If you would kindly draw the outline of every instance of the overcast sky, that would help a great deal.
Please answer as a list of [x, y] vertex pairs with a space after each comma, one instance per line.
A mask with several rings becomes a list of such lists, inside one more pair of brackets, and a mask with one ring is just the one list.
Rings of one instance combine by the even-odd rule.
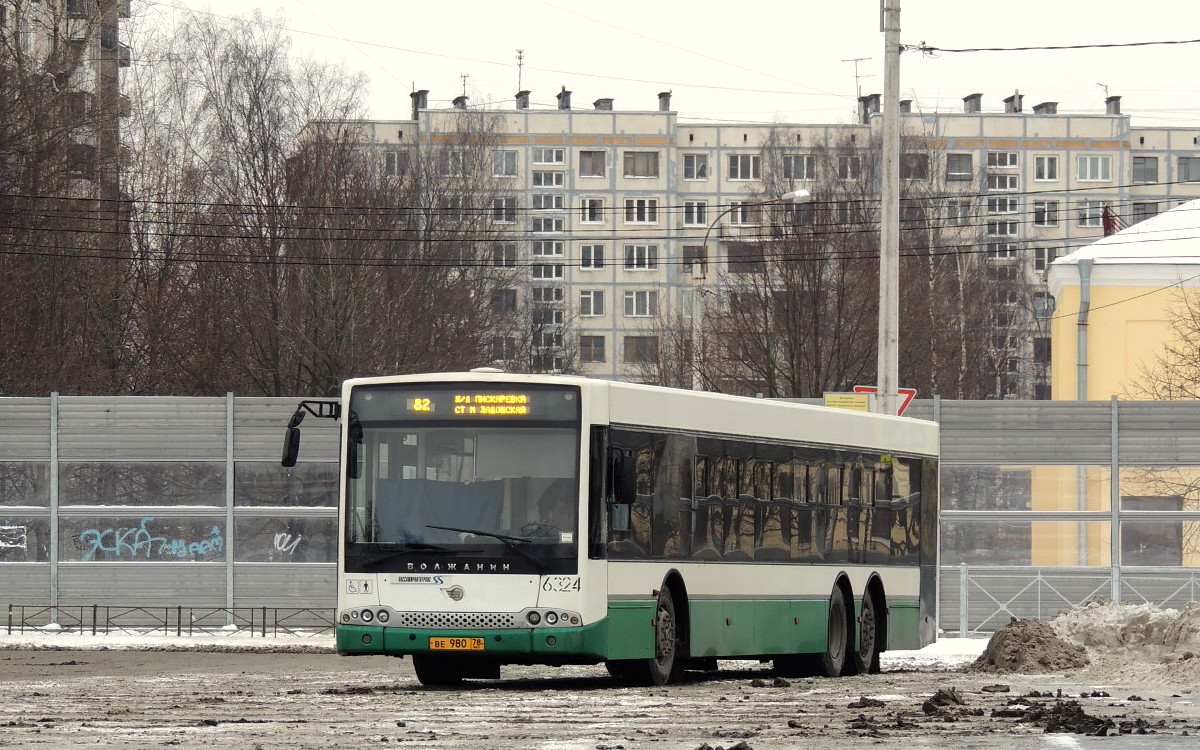
[[[232, 17], [259, 8], [266, 17], [281, 17], [293, 36], [294, 50], [365, 73], [370, 78], [370, 115], [377, 119], [407, 119], [412, 87], [430, 89], [430, 107], [446, 106], [465, 89], [472, 103], [511, 107], [518, 88], [531, 89], [533, 107], [552, 108], [563, 85], [573, 92], [573, 107], [586, 109], [598, 98], [614, 98], [616, 110], [657, 109], [657, 92], [671, 89], [673, 107], [685, 121], [838, 122], [853, 120], [856, 95], [883, 92], [883, 37], [879, 30], [879, 0], [742, 0], [732, 3], [617, 0], [586, 4], [577, 0], [335, 0], [154, 0], [134, 5], [148, 19], [185, 24], [190, 10]], [[1042, 101], [1059, 101], [1059, 113], [1103, 113], [1106, 94], [1123, 96], [1122, 109], [1139, 125], [1200, 127], [1200, 43], [1103, 49], [925, 54], [907, 51], [901, 58], [901, 98], [912, 98], [914, 111], [961, 111], [963, 96], [982, 92], [984, 111], [1003, 111], [1002, 99], [1020, 90], [1027, 111]], [[1200, 4], [1191, 0], [1008, 0], [901, 0], [901, 41], [946, 49], [1112, 44], [1200, 39]], [[518, 68], [517, 49], [523, 50], [524, 64]]]

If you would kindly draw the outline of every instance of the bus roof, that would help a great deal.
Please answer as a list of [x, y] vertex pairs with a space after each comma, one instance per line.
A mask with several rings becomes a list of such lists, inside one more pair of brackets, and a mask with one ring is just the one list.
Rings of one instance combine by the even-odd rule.
[[505, 383], [539, 383], [577, 386], [586, 393], [585, 402], [606, 402], [599, 413], [590, 408], [584, 415], [595, 422], [634, 427], [653, 427], [718, 435], [742, 436], [786, 442], [825, 444], [925, 456], [939, 455], [939, 428], [935, 422], [785, 401], [595, 379], [580, 376], [508, 373], [487, 368], [468, 372], [449, 372], [347, 379], [342, 398], [349, 398], [349, 389], [362, 385], [452, 382]]

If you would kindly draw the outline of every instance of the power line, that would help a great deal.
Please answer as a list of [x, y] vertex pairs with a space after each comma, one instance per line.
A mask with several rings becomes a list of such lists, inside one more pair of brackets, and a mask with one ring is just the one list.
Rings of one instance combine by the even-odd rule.
[[1048, 51], [1118, 48], [1131, 48], [1151, 46], [1195, 44], [1200, 43], [1200, 39], [1145, 41], [1139, 42], [1055, 45], [1006, 47], [951, 48], [939, 47], [927, 45], [923, 42], [916, 45], [903, 45], [905, 51], [917, 51], [928, 54], [941, 52], [954, 53], [999, 52]]

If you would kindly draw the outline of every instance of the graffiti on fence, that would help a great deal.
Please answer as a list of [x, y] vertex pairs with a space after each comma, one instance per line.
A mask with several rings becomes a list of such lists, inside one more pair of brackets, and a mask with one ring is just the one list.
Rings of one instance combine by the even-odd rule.
[[27, 543], [28, 532], [26, 525], [0, 525], [0, 549], [23, 550], [27, 549]]
[[189, 539], [183, 537], [171, 538], [159, 534], [151, 530], [150, 523], [155, 520], [153, 516], [143, 516], [137, 526], [129, 527], [92, 528], [80, 532], [75, 540], [84, 561], [94, 561], [99, 553], [104, 558], [129, 558], [159, 559], [205, 558], [224, 552], [224, 542], [219, 526], [213, 526], [205, 538]]
[[294, 536], [290, 533], [286, 532], [281, 532], [274, 535], [274, 546], [275, 550], [291, 556], [304, 537], [301, 533]]

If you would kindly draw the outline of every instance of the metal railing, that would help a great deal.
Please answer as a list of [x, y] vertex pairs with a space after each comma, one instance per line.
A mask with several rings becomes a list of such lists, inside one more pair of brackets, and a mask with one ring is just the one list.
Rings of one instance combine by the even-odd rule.
[[7, 634], [23, 633], [27, 630], [41, 631], [52, 624], [57, 632], [76, 632], [82, 635], [125, 634], [174, 636], [247, 634], [253, 637], [288, 635], [316, 635], [332, 632], [334, 625], [334, 611], [330, 609], [267, 607], [171, 607], [104, 605], [71, 605], [19, 604], [9, 603], [7, 614]]
[[[960, 565], [941, 568], [939, 618], [945, 630], [957, 630], [961, 637], [990, 633], [1006, 625], [1012, 617], [1047, 619], [1064, 610], [1079, 607], [1096, 598], [1110, 599], [1114, 582], [1112, 569], [1108, 567], [1012, 567]], [[1200, 594], [1200, 569], [1181, 567], [1123, 567], [1117, 580], [1122, 602], [1132, 604], [1150, 604], [1165, 608], [1181, 608]], [[956, 620], [956, 628], [948, 627], [952, 619]]]

